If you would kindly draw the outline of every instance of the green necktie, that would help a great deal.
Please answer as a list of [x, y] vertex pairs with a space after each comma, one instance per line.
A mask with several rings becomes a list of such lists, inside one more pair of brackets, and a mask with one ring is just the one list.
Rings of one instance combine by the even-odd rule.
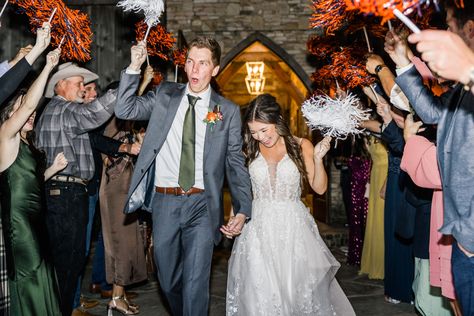
[[195, 112], [194, 107], [197, 101], [202, 98], [197, 97], [187, 94], [189, 105], [189, 107], [185, 115], [183, 126], [182, 146], [180, 163], [179, 176], [178, 183], [183, 190], [187, 191], [194, 185], [195, 181]]

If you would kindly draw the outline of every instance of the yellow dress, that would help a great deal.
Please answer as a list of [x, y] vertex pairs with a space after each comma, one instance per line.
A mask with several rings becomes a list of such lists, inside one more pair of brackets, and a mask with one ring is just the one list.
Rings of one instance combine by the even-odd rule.
[[369, 203], [362, 256], [360, 274], [367, 274], [370, 279], [384, 279], [384, 201], [380, 196], [381, 189], [387, 177], [388, 163], [388, 156], [386, 147], [377, 139], [373, 135], [370, 139], [369, 150], [372, 160], [372, 166], [370, 176], [370, 180]]

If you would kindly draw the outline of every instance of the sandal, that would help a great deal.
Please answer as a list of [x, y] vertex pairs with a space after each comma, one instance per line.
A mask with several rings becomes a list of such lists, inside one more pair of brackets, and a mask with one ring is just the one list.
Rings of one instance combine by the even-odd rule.
[[[108, 316], [113, 316], [113, 311], [117, 311], [123, 315], [135, 315], [139, 313], [138, 309], [136, 308], [132, 308], [124, 296], [116, 296], [118, 297], [113, 297], [109, 302], [107, 306]], [[119, 305], [117, 303], [123, 303]]]

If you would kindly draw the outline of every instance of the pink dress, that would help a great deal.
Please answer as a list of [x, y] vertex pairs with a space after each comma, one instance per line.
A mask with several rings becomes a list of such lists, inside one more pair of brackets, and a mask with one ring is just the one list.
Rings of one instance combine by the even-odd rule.
[[416, 135], [409, 138], [405, 145], [404, 152], [401, 163], [401, 169], [407, 172], [416, 185], [421, 187], [434, 189], [432, 201], [430, 231], [429, 257], [430, 263], [430, 283], [432, 286], [441, 287], [442, 295], [450, 299], [455, 299], [454, 289], [451, 270], [451, 265], [452, 237], [449, 235], [444, 235], [438, 232], [443, 223], [443, 197], [440, 174], [439, 172], [436, 153], [436, 146], [425, 138]]

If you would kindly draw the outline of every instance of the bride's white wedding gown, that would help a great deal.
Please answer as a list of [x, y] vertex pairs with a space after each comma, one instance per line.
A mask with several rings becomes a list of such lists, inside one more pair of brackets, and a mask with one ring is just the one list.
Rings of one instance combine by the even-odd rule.
[[300, 173], [288, 154], [277, 164], [268, 164], [260, 153], [249, 167], [252, 184], [253, 196], [252, 219], [245, 225], [241, 235], [235, 241], [229, 265], [227, 288], [227, 315], [239, 315], [243, 316], [262, 315], [276, 316], [281, 315], [336, 315], [349, 316], [355, 314], [347, 298], [334, 277], [340, 265], [331, 253], [320, 236], [315, 221], [301, 200]]

